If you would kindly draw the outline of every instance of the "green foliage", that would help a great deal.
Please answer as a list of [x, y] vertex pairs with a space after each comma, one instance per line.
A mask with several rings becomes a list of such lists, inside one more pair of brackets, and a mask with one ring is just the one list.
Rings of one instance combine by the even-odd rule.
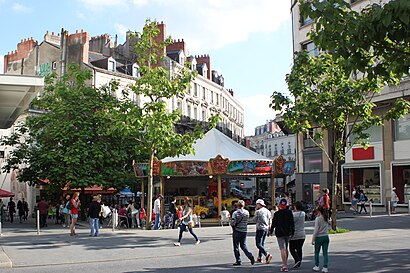
[[375, 3], [366, 7], [363, 11], [359, 12], [352, 10], [350, 4], [343, 0], [315, 0], [311, 1], [301, 0], [294, 0], [301, 3], [300, 9], [302, 16], [312, 18], [315, 22], [315, 28], [310, 32], [310, 37], [318, 48], [331, 52], [335, 58], [343, 57], [344, 63], [348, 70], [357, 70], [366, 74], [370, 78], [379, 78], [391, 84], [398, 82], [403, 75], [408, 75], [410, 71], [410, 0], [392, 0], [385, 4]]
[[134, 136], [125, 136], [108, 131], [113, 121], [113, 112], [119, 113], [128, 107], [117, 100], [113, 94], [117, 90], [118, 84], [114, 82], [98, 91], [86, 83], [92, 77], [89, 70], [81, 70], [75, 65], [70, 65], [66, 75], [57, 81], [55, 75], [47, 79], [47, 86], [40, 98], [34, 101], [33, 105], [45, 111], [41, 114], [29, 116], [24, 124], [20, 125], [12, 136], [2, 140], [2, 144], [13, 146], [10, 159], [2, 170], [8, 171], [18, 168], [22, 168], [22, 173], [18, 178], [20, 182], [27, 182], [37, 185], [40, 181], [49, 180], [53, 189], [57, 190], [61, 189], [68, 184], [70, 188], [79, 188], [97, 185], [119, 188], [131, 184], [134, 178], [131, 163], [136, 155], [134, 146], [137, 140]]
[[341, 228], [336, 228], [336, 230], [329, 230], [329, 234], [337, 234], [349, 232], [352, 230]]

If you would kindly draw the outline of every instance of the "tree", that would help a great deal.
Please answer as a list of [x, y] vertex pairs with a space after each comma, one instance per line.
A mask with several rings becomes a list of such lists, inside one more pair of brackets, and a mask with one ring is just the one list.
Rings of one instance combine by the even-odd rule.
[[367, 74], [369, 78], [377, 77], [382, 78], [391, 84], [398, 82], [403, 75], [408, 75], [410, 71], [410, 0], [393, 0], [386, 3], [375, 3], [358, 12], [351, 9], [351, 5], [347, 1], [341, 0], [295, 0], [293, 4], [300, 3], [301, 15], [305, 18], [309, 17], [314, 20], [315, 26], [311, 32], [309, 37], [319, 49], [332, 52], [334, 58], [343, 57], [345, 66], [350, 70], [357, 70]]
[[[203, 136], [203, 130], [200, 125], [196, 126], [193, 132], [188, 132], [184, 134], [179, 134], [175, 132], [174, 125], [180, 118], [181, 114], [179, 110], [171, 111], [167, 110], [167, 101], [173, 97], [178, 96], [183, 96], [197, 73], [189, 69], [189, 63], [184, 67], [175, 67], [174, 70], [168, 70], [164, 68], [165, 48], [171, 41], [170, 37], [164, 41], [158, 42], [160, 33], [156, 22], [147, 20], [141, 33], [134, 33], [138, 41], [136, 47], [137, 57], [141, 75], [131, 87], [132, 91], [138, 96], [142, 96], [144, 100], [141, 117], [137, 119], [124, 121], [116, 125], [116, 130], [125, 131], [131, 134], [138, 136], [139, 142], [137, 142], [138, 148], [141, 155], [148, 155], [148, 191], [147, 220], [147, 228], [150, 228], [152, 209], [153, 185], [153, 165], [155, 157], [162, 158], [169, 156], [175, 156], [183, 154], [187, 154], [193, 151], [192, 146], [195, 140]], [[218, 117], [213, 115], [209, 120], [210, 127], [215, 127]]]
[[33, 105], [39, 109], [43, 109], [43, 113], [27, 117], [25, 123], [19, 126], [14, 134], [2, 140], [2, 144], [13, 146], [10, 158], [2, 169], [8, 171], [21, 168], [21, 175], [17, 177], [20, 182], [27, 182], [33, 185], [48, 180], [50, 184], [50, 189], [58, 193], [66, 186], [73, 188], [82, 188], [98, 185], [120, 189], [126, 185], [130, 185], [134, 179], [131, 163], [136, 156], [135, 145], [136, 140], [134, 136], [124, 136], [109, 131], [112, 120], [113, 112], [125, 114], [129, 108], [129, 104], [123, 104], [112, 95], [117, 90], [118, 84], [114, 82], [97, 90], [86, 83], [91, 77], [91, 72], [87, 70], [81, 70], [75, 65], [70, 65], [66, 75], [59, 79], [53, 76], [47, 80], [45, 90], [37, 100], [33, 101]]
[[[383, 120], [393, 119], [408, 113], [409, 102], [402, 99], [398, 100], [391, 109], [382, 114], [376, 114], [376, 104], [371, 101], [372, 97], [379, 92], [385, 83], [380, 79], [372, 77], [360, 77], [344, 67], [345, 60], [341, 57], [337, 58], [330, 54], [322, 52], [318, 57], [311, 56], [306, 52], [296, 53], [291, 71], [286, 77], [289, 90], [294, 99], [288, 97], [278, 92], [273, 92], [271, 106], [275, 110], [284, 111], [283, 116], [285, 123], [293, 132], [306, 134], [325, 154], [332, 167], [332, 190], [333, 194], [332, 203], [332, 228], [336, 230], [336, 212], [337, 180], [340, 161], [344, 160], [345, 149], [359, 143], [366, 147], [368, 135], [365, 129], [383, 124]], [[311, 132], [313, 128], [318, 128], [312, 135]], [[329, 137], [325, 142], [324, 136]]]

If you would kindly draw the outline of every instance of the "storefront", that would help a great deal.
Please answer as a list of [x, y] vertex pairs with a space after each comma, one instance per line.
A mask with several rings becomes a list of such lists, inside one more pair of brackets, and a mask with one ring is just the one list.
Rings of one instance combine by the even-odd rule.
[[360, 188], [368, 198], [369, 202], [371, 200], [373, 204], [379, 205], [383, 205], [382, 176], [380, 175], [382, 172], [382, 163], [370, 163], [372, 164], [360, 165], [354, 165], [344, 164], [342, 167], [342, 177], [343, 199], [343, 204], [350, 204], [352, 197], [352, 193], [354, 189]]
[[392, 162], [392, 181], [393, 187], [397, 188], [396, 189], [396, 193], [399, 199], [398, 205], [399, 204], [407, 204], [409, 203], [410, 195], [410, 162]]

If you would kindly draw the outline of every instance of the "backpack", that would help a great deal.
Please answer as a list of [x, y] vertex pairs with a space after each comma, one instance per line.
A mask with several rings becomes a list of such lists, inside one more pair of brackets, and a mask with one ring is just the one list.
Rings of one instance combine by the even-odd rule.
[[364, 201], [368, 202], [366, 201], [368, 201], [368, 197], [364, 194], [363, 193], [364, 197]]
[[71, 210], [72, 206], [71, 204], [71, 200], [66, 203], [66, 208], [69, 210]]
[[360, 194], [357, 190], [354, 195], [355, 200], [356, 199], [359, 199], [360, 198]]

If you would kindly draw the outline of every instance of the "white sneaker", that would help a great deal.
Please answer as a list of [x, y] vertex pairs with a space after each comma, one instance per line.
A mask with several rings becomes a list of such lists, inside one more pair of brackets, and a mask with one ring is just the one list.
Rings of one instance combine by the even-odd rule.
[[196, 241], [195, 245], [199, 245], [200, 244], [200, 240]]
[[313, 269], [313, 271], [318, 272], [319, 272], [320, 268], [318, 266], [314, 266]]
[[174, 246], [178, 246], [182, 245], [178, 242], [174, 243]]
[[328, 269], [325, 267], [323, 267], [322, 270], [323, 273], [328, 273]]

